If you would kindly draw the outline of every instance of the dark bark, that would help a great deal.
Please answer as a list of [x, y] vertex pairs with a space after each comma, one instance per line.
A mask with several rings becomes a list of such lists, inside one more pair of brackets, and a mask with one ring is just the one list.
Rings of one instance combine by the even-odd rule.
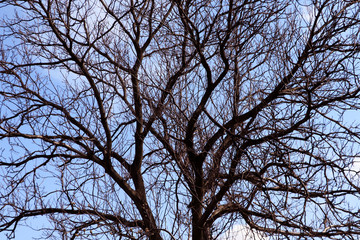
[[360, 155], [360, 118], [347, 119], [350, 114], [360, 109], [359, 65], [360, 55], [360, 6], [357, 1], [295, 1], [231, 0], [115, 1], [36, 0], [32, 1], [1, 1], [0, 8], [2, 14], [0, 28], [0, 178], [6, 187], [0, 188], [0, 232], [16, 233], [17, 227], [27, 219], [46, 216], [53, 225], [44, 228], [48, 238], [62, 239], [189, 239], [200, 240], [221, 239], [234, 226], [250, 228], [256, 236], [293, 239], [301, 237], [312, 239], [338, 238], [357, 239], [360, 234], [358, 206], [353, 203], [360, 199], [359, 175], [353, 165]]

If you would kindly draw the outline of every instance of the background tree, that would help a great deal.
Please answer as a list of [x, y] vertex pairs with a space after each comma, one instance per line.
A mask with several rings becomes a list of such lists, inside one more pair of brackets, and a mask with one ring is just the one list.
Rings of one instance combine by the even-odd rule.
[[51, 0], [13, 1], [2, 1], [0, 91], [1, 99], [0, 134], [2, 141], [0, 207], [0, 230], [13, 236], [18, 225], [29, 218], [45, 215], [51, 224], [44, 232], [47, 239], [192, 239], [196, 240], [215, 239], [235, 224], [244, 224], [272, 239], [320, 238], [358, 239], [360, 235], [359, 182], [350, 168], [359, 151], [359, 121], [346, 121], [347, 113], [360, 108], [359, 52], [360, 6], [358, 1], [319, 0], [307, 1], [283, 0], [274, 1], [258, 0], [165, 0], [120, 1], [110, 0]]

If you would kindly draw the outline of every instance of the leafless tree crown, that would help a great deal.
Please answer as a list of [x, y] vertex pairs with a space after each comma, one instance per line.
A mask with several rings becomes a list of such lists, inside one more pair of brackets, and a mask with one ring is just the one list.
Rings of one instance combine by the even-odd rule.
[[360, 50], [360, 2], [353, 0], [193, 0], [27, 0], [0, 1], [1, 20], [0, 25], [0, 139], [2, 155], [0, 159], [0, 232], [6, 232], [10, 238], [17, 234], [17, 227], [29, 219], [44, 216], [50, 223], [42, 228], [44, 239], [188, 239], [199, 240], [222, 239], [222, 235], [234, 225], [247, 226], [265, 239], [360, 239], [360, 177], [353, 165], [359, 155], [360, 120], [348, 117], [360, 108], [359, 54]]

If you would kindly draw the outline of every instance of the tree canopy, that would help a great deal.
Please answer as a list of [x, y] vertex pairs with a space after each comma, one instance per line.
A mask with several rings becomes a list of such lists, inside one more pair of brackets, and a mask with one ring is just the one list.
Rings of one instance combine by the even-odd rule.
[[0, 159], [0, 232], [6, 232], [11, 239], [17, 231], [17, 227], [27, 219], [44, 216], [50, 223], [42, 229], [45, 239], [186, 239], [201, 240], [220, 239], [223, 233], [235, 226], [245, 226], [267, 239], [358, 239], [360, 235], [360, 183], [356, 169], [352, 167], [359, 154], [360, 119], [348, 117], [360, 108], [359, 54], [360, 50], [360, 1], [342, 0], [138, 0], [7, 0], [0, 2], [0, 136], [2, 155]]

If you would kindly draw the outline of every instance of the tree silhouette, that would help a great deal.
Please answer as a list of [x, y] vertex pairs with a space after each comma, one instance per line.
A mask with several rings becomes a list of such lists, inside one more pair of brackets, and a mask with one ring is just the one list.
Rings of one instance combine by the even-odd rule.
[[0, 134], [3, 154], [0, 160], [2, 185], [0, 192], [0, 230], [14, 236], [18, 225], [33, 217], [46, 216], [51, 225], [42, 229], [47, 239], [215, 239], [238, 223], [269, 239], [292, 239], [307, 238], [356, 239], [360, 236], [359, 183], [351, 164], [359, 153], [359, 121], [345, 119], [348, 113], [360, 108], [359, 52], [360, 6], [358, 1], [319, 0], [307, 1], [283, 0], [274, 1], [256, 0], [169, 0], [123, 0], [46, 0], [16, 1], [2, 1], [0, 80]]

